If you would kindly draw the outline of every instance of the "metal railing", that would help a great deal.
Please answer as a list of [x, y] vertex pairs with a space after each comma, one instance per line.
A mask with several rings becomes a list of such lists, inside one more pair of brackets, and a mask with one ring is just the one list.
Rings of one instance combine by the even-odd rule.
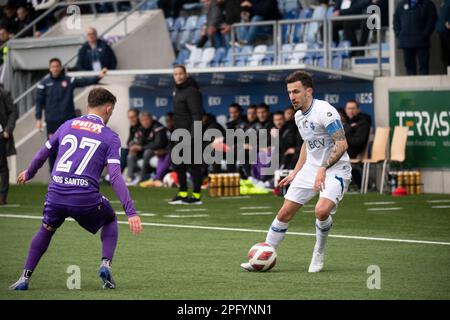
[[[30, 28], [33, 24], [37, 23], [43, 19], [45, 14], [47, 14], [57, 7], [75, 5], [83, 5], [90, 4], [94, 6], [96, 4], [110, 3], [112, 2], [116, 3], [124, 0], [109, 0], [105, 1], [97, 0], [85, 0], [87, 1], [82, 1], [67, 3], [65, 2], [56, 4], [45, 12], [39, 18], [35, 20], [23, 30], [24, 32]], [[99, 35], [99, 39], [103, 37], [113, 29], [121, 23], [124, 22], [125, 34], [128, 34], [127, 29], [127, 24], [126, 19], [132, 14], [139, 10], [148, 0], [141, 0], [138, 4], [134, 6], [131, 10], [127, 12], [116, 21], [103, 32]], [[39, 83], [38, 81], [17, 97], [14, 101], [15, 104], [19, 103], [23, 99], [28, 95], [33, 92]], [[67, 71], [68, 65], [78, 56], [78, 52], [67, 61], [63, 64], [63, 68]], [[28, 111], [32, 107], [27, 107], [24, 112]], [[49, 74], [47, 72], [46, 76]], [[8, 44], [6, 43], [4, 46]]]
[[231, 51], [231, 65], [234, 66], [236, 58], [236, 56], [250, 55], [253, 53], [235, 52], [236, 34], [235, 29], [243, 27], [260, 26], [272, 26], [272, 33], [274, 46], [274, 50], [266, 52], [265, 53], [274, 53], [274, 60], [277, 61], [279, 52], [278, 48], [278, 44], [276, 40], [278, 32], [278, 21], [273, 20], [271, 21], [263, 21], [253, 22], [237, 23], [233, 24], [231, 30], [231, 44], [232, 42]]
[[[240, 27], [261, 26], [271, 25], [273, 29], [273, 37], [274, 51], [267, 51], [266, 54], [274, 54], [274, 64], [278, 65], [282, 65], [282, 58], [284, 54], [302, 52], [306, 53], [311, 52], [321, 52], [323, 56], [325, 68], [331, 68], [334, 54], [338, 52], [352, 51], [371, 50], [376, 49], [378, 66], [376, 76], [382, 76], [382, 56], [381, 33], [381, 28], [376, 28], [377, 38], [377, 43], [374, 45], [359, 46], [333, 47], [333, 22], [340, 21], [346, 21], [365, 20], [373, 15], [359, 15], [339, 16], [320, 19], [297, 19], [274, 21], [265, 21], [255, 22], [237, 23], [232, 25], [231, 34], [231, 64], [233, 67], [237, 56], [251, 55], [254, 53], [242, 52], [236, 52], [236, 29]], [[321, 32], [322, 48], [309, 48], [302, 50], [296, 50], [287, 52], [282, 50], [283, 42], [283, 26], [288, 25], [305, 25], [302, 33], [298, 35], [300, 39], [299, 43], [305, 43], [304, 39], [308, 30], [307, 26], [313, 23], [319, 23], [318, 31]], [[378, 15], [377, 19], [381, 19]]]
[[[377, 76], [382, 76], [382, 56], [381, 33], [381, 27], [379, 28], [375, 28], [377, 31], [377, 43], [375, 46], [371, 45], [365, 46], [354, 46], [343, 48], [335, 48], [329, 47], [329, 51], [330, 53], [328, 57], [327, 66], [331, 66], [331, 61], [333, 52], [346, 51], [359, 51], [364, 50], [377, 49], [378, 72]], [[332, 17], [327, 20], [328, 30], [328, 38], [332, 40], [333, 28], [333, 22], [338, 21], [349, 21], [366, 20], [372, 15], [364, 15], [363, 14], [359, 15], [341, 16]], [[376, 19], [380, 19], [379, 15]]]

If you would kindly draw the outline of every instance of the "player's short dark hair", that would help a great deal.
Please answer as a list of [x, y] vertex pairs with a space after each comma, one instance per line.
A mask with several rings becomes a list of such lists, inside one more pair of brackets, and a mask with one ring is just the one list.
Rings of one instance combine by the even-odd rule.
[[165, 115], [165, 117], [173, 118], [174, 117], [174, 113], [172, 112], [167, 112]]
[[104, 88], [99, 87], [93, 89], [89, 92], [88, 99], [88, 105], [91, 109], [92, 108], [103, 106], [107, 104], [109, 104], [113, 106], [115, 105], [117, 100], [116, 98], [111, 92]]
[[292, 73], [286, 77], [286, 84], [293, 83], [299, 81], [302, 83], [303, 87], [308, 88], [313, 88], [313, 79], [311, 74], [307, 72], [300, 70]]
[[237, 108], [239, 112], [243, 112], [241, 111], [243, 110], [241, 105], [237, 103], [233, 103], [229, 105], [229, 108]]
[[139, 112], [140, 113], [138, 109], [136, 108], [131, 108], [127, 111], [129, 112], [133, 112], [136, 116], [139, 116]]
[[255, 109], [256, 111], [256, 105], [252, 104], [248, 106], [247, 110], [250, 109]]
[[260, 103], [257, 107], [257, 109], [261, 109], [262, 108], [266, 110], [266, 111], [270, 111], [270, 107], [265, 103], [264, 102]]
[[62, 64], [62, 63], [60, 59], [55, 57], [53, 59], [52, 57], [49, 61], [49, 65], [50, 65], [54, 62], [58, 62], [61, 66]]
[[355, 99], [351, 99], [347, 101], [346, 104], [350, 103], [354, 103], [358, 109], [360, 108], [359, 104]]
[[184, 65], [178, 64], [173, 67], [174, 70], [178, 68], [182, 69], [184, 72], [185, 73], [187, 73], [186, 67]]

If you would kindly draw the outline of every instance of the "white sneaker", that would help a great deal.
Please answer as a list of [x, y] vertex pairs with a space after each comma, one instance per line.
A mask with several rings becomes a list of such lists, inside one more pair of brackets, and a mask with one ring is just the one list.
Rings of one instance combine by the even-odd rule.
[[245, 262], [247, 263], [243, 263], [239, 266], [244, 270], [250, 272], [256, 271], [255, 270], [249, 262]]
[[312, 259], [311, 261], [308, 272], [312, 273], [316, 273], [321, 271], [323, 269], [324, 263], [324, 253], [314, 252], [313, 253]]
[[126, 182], [127, 187], [128, 186], [137, 186], [139, 184], [140, 180], [140, 179], [141, 178], [138, 177], [134, 178], [132, 181]]

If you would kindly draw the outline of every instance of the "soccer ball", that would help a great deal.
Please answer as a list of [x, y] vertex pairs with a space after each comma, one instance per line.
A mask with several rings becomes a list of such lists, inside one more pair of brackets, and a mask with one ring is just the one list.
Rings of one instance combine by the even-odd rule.
[[275, 266], [276, 262], [277, 254], [275, 248], [271, 245], [267, 243], [257, 243], [250, 248], [248, 255], [249, 263], [251, 264], [255, 271], [267, 271], [271, 269]]

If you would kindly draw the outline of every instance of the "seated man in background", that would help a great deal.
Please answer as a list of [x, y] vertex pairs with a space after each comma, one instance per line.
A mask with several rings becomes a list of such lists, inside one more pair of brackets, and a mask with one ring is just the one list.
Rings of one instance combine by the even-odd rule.
[[297, 127], [294, 122], [290, 121], [286, 122], [283, 111], [278, 111], [273, 114], [273, 119], [274, 127], [271, 131], [271, 135], [274, 136], [278, 135], [279, 139], [279, 153], [280, 169], [293, 169], [297, 163], [303, 141], [300, 135]]
[[165, 123], [167, 142], [166, 148], [162, 149], [158, 149], [154, 150], [155, 156], [157, 157], [157, 161], [156, 172], [153, 178], [147, 180], [140, 183], [141, 187], [163, 187], [163, 178], [168, 172], [170, 168], [171, 164], [171, 159], [170, 155], [172, 148], [170, 141], [171, 134], [174, 130], [174, 116], [173, 112], [167, 112], [164, 119]]
[[122, 148], [121, 151], [121, 170], [123, 173], [123, 171], [127, 166], [127, 158], [129, 153], [129, 149], [128, 149], [132, 144], [135, 138], [136, 133], [139, 129], [141, 126], [139, 120], [139, 110], [135, 108], [132, 108], [128, 110], [128, 114], [127, 114], [129, 122], [130, 127], [129, 128], [129, 135], [127, 141], [127, 148]]
[[[371, 120], [369, 115], [361, 112], [358, 102], [355, 100], [350, 100], [346, 102], [345, 113], [347, 120], [344, 124], [344, 128], [348, 146], [347, 152], [350, 158], [351, 159], [355, 159], [364, 152], [368, 142], [371, 128]], [[353, 165], [352, 172], [352, 182], [356, 184], [360, 189], [361, 185], [361, 164]]]
[[291, 106], [289, 106], [284, 109], [284, 118], [286, 122], [294, 122], [294, 126], [295, 124], [295, 111], [293, 107]]
[[[150, 173], [150, 160], [155, 154], [155, 150], [163, 149], [167, 147], [167, 137], [164, 126], [157, 121], [153, 119], [151, 113], [145, 111], [140, 113], [139, 119], [142, 127], [137, 131], [129, 149], [129, 154], [127, 158], [128, 168], [128, 177], [131, 181], [130, 185], [136, 185], [144, 180], [146, 176]], [[143, 163], [139, 174], [135, 176], [135, 171], [136, 173], [138, 165], [137, 163], [139, 159], [143, 159]]]
[[226, 124], [226, 128], [229, 129], [244, 129], [247, 123], [246, 119], [245, 118], [242, 114], [243, 110], [241, 106], [237, 103], [232, 103], [229, 107], [228, 109], [229, 113], [229, 120]]
[[[257, 133], [258, 140], [258, 144], [257, 163], [254, 165], [252, 165], [252, 177], [258, 180], [262, 181], [266, 181], [270, 179], [270, 177], [264, 176], [261, 173], [263, 168], [270, 166], [270, 134], [271, 130], [274, 126], [272, 121], [272, 117], [270, 113], [270, 107], [264, 103], [260, 103], [257, 107], [256, 111], [258, 120], [254, 127]], [[265, 129], [267, 136], [267, 141], [260, 141], [260, 131], [264, 131]]]

